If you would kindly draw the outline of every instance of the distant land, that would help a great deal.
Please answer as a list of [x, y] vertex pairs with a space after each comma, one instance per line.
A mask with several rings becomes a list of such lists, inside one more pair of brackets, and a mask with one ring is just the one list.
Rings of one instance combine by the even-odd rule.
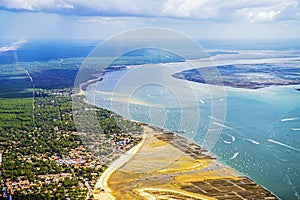
[[[171, 75], [176, 78], [202, 83], [216, 85], [221, 85], [239, 88], [258, 89], [270, 86], [293, 85], [300, 84], [299, 73], [299, 68], [289, 66], [288, 64], [281, 64], [283, 65], [275, 64], [236, 64], [232, 65], [216, 66], [220, 74], [213, 74], [211, 68], [212, 67], [206, 67], [184, 71]], [[222, 76], [222, 82], [218, 81], [221, 80], [215, 76]]]

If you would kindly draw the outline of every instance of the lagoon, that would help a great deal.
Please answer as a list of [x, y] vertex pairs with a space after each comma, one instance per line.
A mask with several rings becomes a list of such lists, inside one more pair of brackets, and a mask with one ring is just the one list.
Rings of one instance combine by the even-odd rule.
[[[89, 102], [97, 106], [111, 110], [125, 117], [171, 130], [207, 148], [223, 163], [232, 167], [238, 171], [262, 185], [282, 199], [299, 199], [300, 191], [300, 130], [300, 92], [295, 89], [300, 87], [296, 85], [280, 86], [272, 86], [259, 89], [236, 88], [224, 86], [210, 85], [183, 80], [172, 77], [172, 74], [198, 66], [205, 67], [212, 63], [204, 59], [175, 63], [165, 63], [130, 66], [125, 70], [109, 72], [102, 76], [103, 80], [88, 86], [87, 97]], [[281, 57], [283, 53], [279, 51], [270, 58], [270, 54], [266, 52], [264, 57], [260, 51], [247, 52], [253, 59], [243, 59], [243, 52], [237, 55], [230, 54], [212, 58], [217, 65], [224, 64], [259, 63], [263, 65], [267, 63], [276, 63], [279, 67], [285, 64], [299, 69], [298, 62], [293, 51], [291, 58]], [[255, 54], [260, 56], [255, 60]]]

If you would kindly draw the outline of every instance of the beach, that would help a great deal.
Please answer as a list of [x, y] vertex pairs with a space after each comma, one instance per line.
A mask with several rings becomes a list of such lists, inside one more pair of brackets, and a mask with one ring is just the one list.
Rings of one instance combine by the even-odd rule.
[[111, 164], [109, 168], [101, 175], [96, 184], [93, 194], [94, 198], [103, 200], [110, 199], [193, 199], [277, 199], [273, 194], [251, 180], [243, 176], [232, 169], [219, 163], [209, 152], [192, 142], [181, 136], [175, 134], [166, 130], [148, 125], [143, 125], [144, 131], [144, 136], [142, 141], [137, 145]]
[[132, 148], [123, 155], [121, 156], [106, 169], [99, 179], [98, 179], [96, 185], [95, 183], [95, 188], [98, 189], [102, 189], [101, 193], [97, 194], [93, 194], [96, 199], [114, 199], [114, 197], [112, 194], [113, 191], [112, 191], [108, 185], [108, 181], [111, 176], [114, 172], [116, 170], [122, 166], [132, 158], [140, 149], [143, 145], [145, 141], [146, 137], [146, 135], [144, 134], [141, 142]]

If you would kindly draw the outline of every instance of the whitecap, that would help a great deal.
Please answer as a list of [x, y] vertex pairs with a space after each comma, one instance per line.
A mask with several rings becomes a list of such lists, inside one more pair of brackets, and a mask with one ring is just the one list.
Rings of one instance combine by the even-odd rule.
[[209, 127], [208, 132], [216, 131], [220, 131], [221, 129], [220, 128], [216, 129], [210, 129]]
[[300, 128], [291, 128], [292, 131], [300, 131]]
[[222, 141], [227, 144], [232, 144], [232, 141], [233, 143], [236, 139], [234, 136], [227, 133], [225, 134], [228, 135], [231, 139], [231, 141], [225, 141], [227, 140]]
[[226, 126], [226, 125], [215, 122], [211, 122], [214, 124], [218, 126], [219, 126], [229, 129], [234, 129], [232, 127]]
[[230, 160], [234, 159], [238, 156], [239, 152], [238, 152], [234, 153], [234, 154], [230, 159]]
[[279, 120], [282, 122], [291, 121], [298, 120], [300, 118], [296, 117], [294, 118], [286, 118]]
[[199, 102], [199, 103], [204, 104], [205, 102], [204, 101], [200, 99]]
[[248, 141], [252, 143], [257, 145], [260, 144], [260, 143], [254, 140], [250, 139], [245, 139], [245, 141]]
[[233, 143], [236, 139], [235, 137], [229, 134], [227, 135], [230, 136], [232, 140]]
[[208, 116], [208, 118], [209, 118], [216, 121], [223, 122], [225, 121], [223, 120], [221, 120], [216, 118], [212, 116]]
[[268, 139], [268, 141], [282, 146], [286, 147], [290, 149], [292, 149], [296, 151], [299, 151], [300, 153], [300, 149], [296, 148], [291, 146], [277, 141], [270, 139]]

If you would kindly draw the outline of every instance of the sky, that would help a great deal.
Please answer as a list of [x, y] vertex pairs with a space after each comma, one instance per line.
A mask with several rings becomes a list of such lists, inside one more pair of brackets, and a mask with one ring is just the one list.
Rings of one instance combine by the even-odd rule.
[[161, 27], [175, 30], [183, 33], [195, 39], [220, 38], [236, 39], [259, 38], [300, 38], [300, 0], [183, 0], [68, 0], [0, 0], [0, 39], [16, 39], [21, 40], [32, 39], [104, 39], [121, 32], [137, 28], [150, 27]]

